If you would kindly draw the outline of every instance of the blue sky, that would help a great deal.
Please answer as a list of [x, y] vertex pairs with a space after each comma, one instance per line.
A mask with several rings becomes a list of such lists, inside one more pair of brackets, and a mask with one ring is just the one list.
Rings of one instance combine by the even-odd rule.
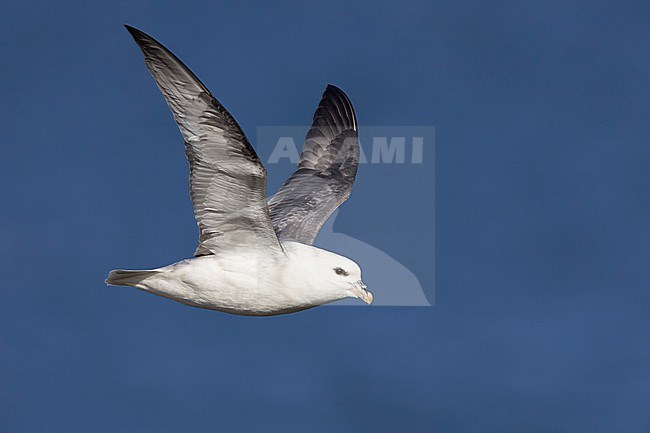
[[[650, 185], [648, 8], [643, 2], [357, 2], [353, 3], [134, 2], [3, 3], [0, 85], [0, 175], [4, 198], [0, 214], [0, 328], [0, 429], [4, 432], [45, 431], [51, 432], [308, 431], [518, 432], [531, 431], [647, 432], [650, 400], [649, 276]], [[423, 164], [362, 164], [352, 198], [344, 206], [333, 228], [388, 254], [415, 274], [434, 307], [326, 307], [279, 318], [244, 318], [191, 308], [127, 288], [106, 288], [102, 282], [108, 270], [118, 267], [143, 268], [160, 266], [192, 255], [197, 233], [187, 192], [187, 169], [180, 135], [129, 34], [121, 27], [125, 22], [152, 34], [184, 60], [236, 117], [264, 160], [272, 149], [257, 141], [258, 127], [306, 125], [327, 82], [343, 87], [354, 103], [361, 129], [380, 126], [435, 126], [435, 154], [425, 147]], [[291, 171], [289, 163], [268, 166], [271, 193]]]

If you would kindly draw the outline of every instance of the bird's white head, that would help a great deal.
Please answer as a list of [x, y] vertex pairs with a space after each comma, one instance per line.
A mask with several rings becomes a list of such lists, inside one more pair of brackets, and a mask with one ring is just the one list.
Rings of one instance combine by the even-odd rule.
[[353, 261], [343, 256], [311, 246], [291, 242], [292, 245], [284, 245], [290, 255], [297, 255], [308, 260], [300, 260], [301, 270], [309, 285], [313, 285], [316, 290], [324, 290], [331, 293], [332, 297], [336, 299], [350, 298], [358, 298], [371, 305], [373, 296], [361, 279], [361, 268]]

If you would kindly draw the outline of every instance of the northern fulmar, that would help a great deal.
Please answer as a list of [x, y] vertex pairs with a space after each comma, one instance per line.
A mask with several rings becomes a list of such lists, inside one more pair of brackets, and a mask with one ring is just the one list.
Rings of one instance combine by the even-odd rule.
[[370, 304], [374, 298], [362, 281], [360, 267], [348, 258], [313, 246], [318, 231], [330, 215], [349, 197], [359, 164], [359, 150], [357, 121], [351, 102], [343, 91], [332, 85], [328, 85], [316, 110], [295, 171], [268, 202], [266, 198], [266, 171], [252, 146], [234, 118], [195, 75], [170, 51], [150, 36], [130, 26], [125, 26], [143, 52], [145, 63], [168, 104], [183, 137], [190, 170], [190, 195], [199, 231], [199, 244], [193, 257], [153, 270], [112, 270], [106, 280], [107, 285], [130, 286], [192, 306], [241, 315], [265, 316], [296, 312], [345, 298], [358, 298]]

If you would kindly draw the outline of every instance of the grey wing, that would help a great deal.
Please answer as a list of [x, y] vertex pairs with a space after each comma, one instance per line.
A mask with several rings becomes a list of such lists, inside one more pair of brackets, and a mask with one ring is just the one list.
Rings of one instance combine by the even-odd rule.
[[175, 55], [154, 39], [139, 30], [126, 26], [144, 54], [145, 63], [156, 82], [171, 110], [185, 142], [186, 153], [190, 168], [190, 194], [199, 230], [199, 244], [194, 255], [210, 254], [222, 248], [232, 249], [241, 246], [267, 246], [281, 249], [270, 220], [266, 198], [266, 172], [261, 162], [237, 122], [201, 82]]
[[358, 167], [360, 152], [356, 117], [351, 102], [343, 91], [332, 85], [328, 85], [314, 115], [312, 125], [307, 135], [296, 171], [285, 181], [278, 192], [269, 202], [271, 221], [280, 240], [289, 240], [312, 245], [321, 227], [334, 210], [340, 206], [350, 195]]

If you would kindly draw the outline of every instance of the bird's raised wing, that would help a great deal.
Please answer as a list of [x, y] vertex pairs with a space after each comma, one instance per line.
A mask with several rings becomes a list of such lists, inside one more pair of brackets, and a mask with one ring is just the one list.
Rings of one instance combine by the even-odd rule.
[[332, 85], [328, 85], [313, 118], [312, 126], [307, 135], [296, 171], [285, 181], [278, 192], [269, 202], [272, 223], [280, 240], [289, 240], [312, 245], [321, 227], [334, 210], [338, 207], [349, 197], [357, 171], [360, 153], [359, 148], [356, 116], [350, 101], [343, 91]]
[[144, 54], [145, 63], [168, 104], [185, 142], [186, 153], [190, 168], [190, 194], [199, 230], [199, 244], [194, 255], [207, 255], [224, 248], [269, 246], [282, 249], [271, 224], [266, 199], [266, 172], [260, 160], [240, 127], [230, 114], [190, 70], [172, 53], [153, 38], [134, 28], [126, 26]]

